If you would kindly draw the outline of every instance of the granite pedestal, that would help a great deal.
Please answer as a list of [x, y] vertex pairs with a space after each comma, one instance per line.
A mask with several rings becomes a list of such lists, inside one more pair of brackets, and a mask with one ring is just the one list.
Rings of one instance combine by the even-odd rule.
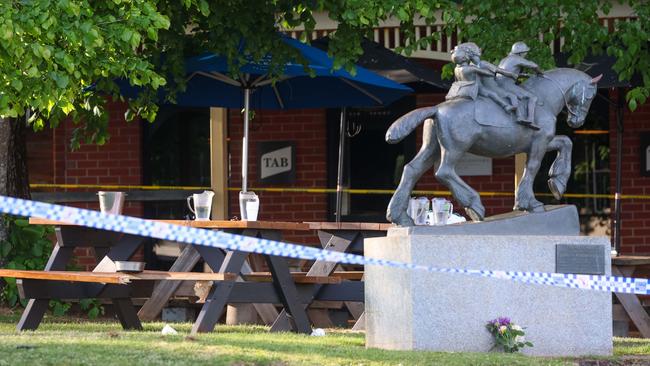
[[[487, 321], [504, 315], [525, 328], [526, 338], [534, 343], [534, 347], [522, 350], [524, 354], [551, 356], [612, 355], [612, 309], [610, 293], [525, 284], [507, 280], [480, 278], [457, 274], [432, 273], [373, 266], [365, 268], [366, 345], [373, 348], [459, 352], [488, 352], [494, 345], [492, 335], [484, 328]], [[437, 227], [390, 228], [387, 237], [365, 240], [365, 254], [370, 257], [398, 260], [442, 268], [454, 268], [556, 272], [557, 248], [568, 243], [578, 250], [590, 245], [602, 271], [610, 275], [610, 244], [608, 238], [578, 236], [577, 213], [574, 206], [558, 206], [540, 214], [515, 214], [481, 223], [470, 223]], [[556, 222], [543, 230], [529, 230], [546, 222]], [[567, 216], [558, 221], [555, 216]], [[533, 232], [538, 235], [522, 235]]]

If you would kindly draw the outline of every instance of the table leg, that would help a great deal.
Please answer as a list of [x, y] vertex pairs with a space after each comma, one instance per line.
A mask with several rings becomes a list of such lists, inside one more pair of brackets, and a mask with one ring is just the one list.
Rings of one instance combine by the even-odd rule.
[[361, 331], [365, 330], [365, 312], [363, 312], [359, 318], [357, 320], [352, 328], [352, 330], [357, 331]]
[[[134, 310], [134, 306], [130, 298], [117, 298], [112, 300], [114, 310], [123, 328], [127, 330], [133, 329], [137, 330], [141, 330], [142, 328], [141, 324]], [[113, 256], [115, 255], [110, 253], [110, 247], [94, 247], [95, 256], [98, 263], [100, 263], [102, 259], [110, 254]], [[98, 271], [97, 267], [94, 271]]]
[[[49, 305], [49, 300], [41, 299], [29, 299], [28, 303], [17, 325], [17, 330], [36, 330], [38, 327]], [[53, 249], [53, 251], [45, 267], [44, 271], [57, 270], [64, 270], [71, 257], [74, 248], [62, 246], [63, 242], [61, 234], [59, 229], [56, 229], [57, 242]]]
[[108, 247], [95, 247], [93, 248], [95, 255], [95, 257], [96, 259], [98, 265], [104, 257], [107, 256], [110, 251], [110, 248]]
[[[129, 235], [123, 235], [118, 240], [116, 244], [108, 248], [100, 247], [95, 248], [96, 257], [103, 256], [98, 259], [98, 263], [104, 257], [102, 254], [114, 261], [122, 261], [129, 260], [138, 249], [145, 238], [139, 236]], [[127, 330], [143, 330], [140, 320], [137, 315], [132, 299], [128, 298], [111, 298], [115, 313], [124, 329]], [[104, 285], [104, 289], [108, 288]]]
[[210, 268], [214, 272], [219, 272], [220, 269], [224, 261], [225, 256], [222, 250], [217, 248], [202, 246], [195, 246], [195, 249], [199, 254], [204, 261]]
[[311, 328], [305, 308], [299, 299], [297, 290], [292, 278], [285, 258], [274, 256], [268, 256], [267, 261], [269, 265], [273, 279], [273, 283], [282, 300], [285, 310], [289, 310], [287, 316], [293, 319], [296, 330], [301, 333], [310, 334]]
[[[615, 293], [621, 304], [641, 334], [645, 338], [650, 338], [650, 317], [643, 307], [636, 294]], [[632, 277], [635, 268], [626, 266], [618, 266], [612, 265], [612, 275], [617, 276]]]
[[[269, 325], [273, 324], [273, 323], [278, 316], [278, 312], [273, 304], [257, 303], [252, 303], [252, 307], [264, 324]], [[255, 229], [247, 229], [242, 232], [242, 235], [257, 237], [270, 240], [281, 241], [282, 237], [281, 232], [274, 230], [267, 230], [263, 229], [259, 230]], [[253, 267], [251, 266], [259, 263], [254, 262], [261, 257], [262, 262], [266, 262], [262, 255], [257, 254], [252, 256], [248, 255], [248, 259], [252, 264], [245, 262], [240, 273], [247, 274], [252, 272], [255, 270], [259, 271], [261, 267]], [[241, 305], [248, 305], [247, 303], [233, 306], [239, 306], [238, 310], [242, 310]], [[244, 280], [238, 279], [239, 282]]]
[[[155, 286], [151, 296], [144, 304], [138, 313], [138, 317], [143, 321], [152, 321], [158, 316], [169, 299], [175, 292], [181, 284], [182, 281], [159, 281]], [[193, 245], [186, 245], [179, 256], [170, 268], [169, 272], [186, 272], [192, 269], [200, 259], [200, 255]]]
[[[355, 238], [344, 238], [332, 235], [323, 246], [326, 250], [345, 252]], [[328, 276], [333, 272], [338, 263], [321, 261], [317, 261], [312, 266], [306, 275], [307, 276]], [[291, 325], [287, 316], [286, 309], [283, 309], [280, 313], [271, 327], [271, 332], [287, 331], [291, 329]], [[316, 296], [320, 287], [317, 287], [312, 298]], [[322, 238], [321, 232], [318, 237]]]
[[[235, 281], [215, 281], [199, 314], [191, 330], [191, 334], [195, 334], [201, 332], [208, 332], [213, 330], [224, 309]], [[248, 253], [235, 251], [227, 253], [219, 271], [221, 273], [239, 273]]]

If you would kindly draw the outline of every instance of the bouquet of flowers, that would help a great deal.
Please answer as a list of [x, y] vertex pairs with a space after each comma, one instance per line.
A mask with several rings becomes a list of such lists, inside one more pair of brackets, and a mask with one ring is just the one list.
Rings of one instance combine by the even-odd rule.
[[513, 323], [508, 317], [500, 317], [490, 321], [486, 325], [487, 328], [494, 337], [496, 342], [495, 347], [501, 347], [505, 352], [510, 353], [518, 352], [522, 348], [526, 346], [533, 347], [532, 343], [525, 340], [525, 334], [522, 327]]

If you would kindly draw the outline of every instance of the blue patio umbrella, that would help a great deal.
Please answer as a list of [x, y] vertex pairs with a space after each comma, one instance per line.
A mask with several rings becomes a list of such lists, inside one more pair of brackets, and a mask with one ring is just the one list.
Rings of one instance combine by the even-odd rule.
[[[249, 111], [251, 107], [258, 109], [336, 108], [355, 107], [372, 107], [385, 106], [414, 91], [410, 88], [378, 75], [361, 67], [357, 67], [355, 76], [343, 69], [333, 70], [333, 60], [323, 51], [286, 36], [282, 36], [282, 41], [297, 50], [306, 61], [314, 76], [310, 75], [301, 62], [288, 62], [282, 67], [280, 75], [274, 80], [270, 74], [270, 62], [273, 56], [269, 54], [260, 61], [246, 63], [239, 67], [236, 76], [231, 75], [227, 57], [212, 53], [207, 53], [186, 60], [187, 88], [176, 96], [176, 105], [196, 107], [211, 107], [244, 108], [244, 131], [242, 151], [242, 192], [247, 192], [248, 180], [248, 139]], [[340, 202], [341, 187], [340, 172], [343, 139], [341, 138], [339, 150], [339, 181], [337, 187], [337, 202]], [[344, 130], [344, 113], [341, 113], [341, 130]], [[341, 217], [337, 207], [337, 220]]]

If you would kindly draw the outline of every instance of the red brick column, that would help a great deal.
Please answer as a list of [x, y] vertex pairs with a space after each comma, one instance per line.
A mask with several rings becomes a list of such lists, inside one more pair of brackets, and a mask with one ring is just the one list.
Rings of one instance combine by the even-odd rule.
[[[622, 151], [617, 151], [616, 138], [617, 125], [616, 118], [616, 108], [610, 108], [610, 191], [614, 195], [616, 186], [616, 155], [622, 153], [622, 185], [621, 194], [626, 195], [650, 195], [650, 177], [643, 177], [640, 173], [640, 132], [650, 132], [650, 102], [638, 107], [635, 112], [630, 112], [626, 107], [623, 117], [624, 127]], [[621, 254], [650, 254], [650, 200], [644, 199], [623, 199], [621, 207]], [[615, 90], [609, 92], [610, 99], [616, 101], [619, 93]], [[614, 201], [611, 201], [613, 222]]]

